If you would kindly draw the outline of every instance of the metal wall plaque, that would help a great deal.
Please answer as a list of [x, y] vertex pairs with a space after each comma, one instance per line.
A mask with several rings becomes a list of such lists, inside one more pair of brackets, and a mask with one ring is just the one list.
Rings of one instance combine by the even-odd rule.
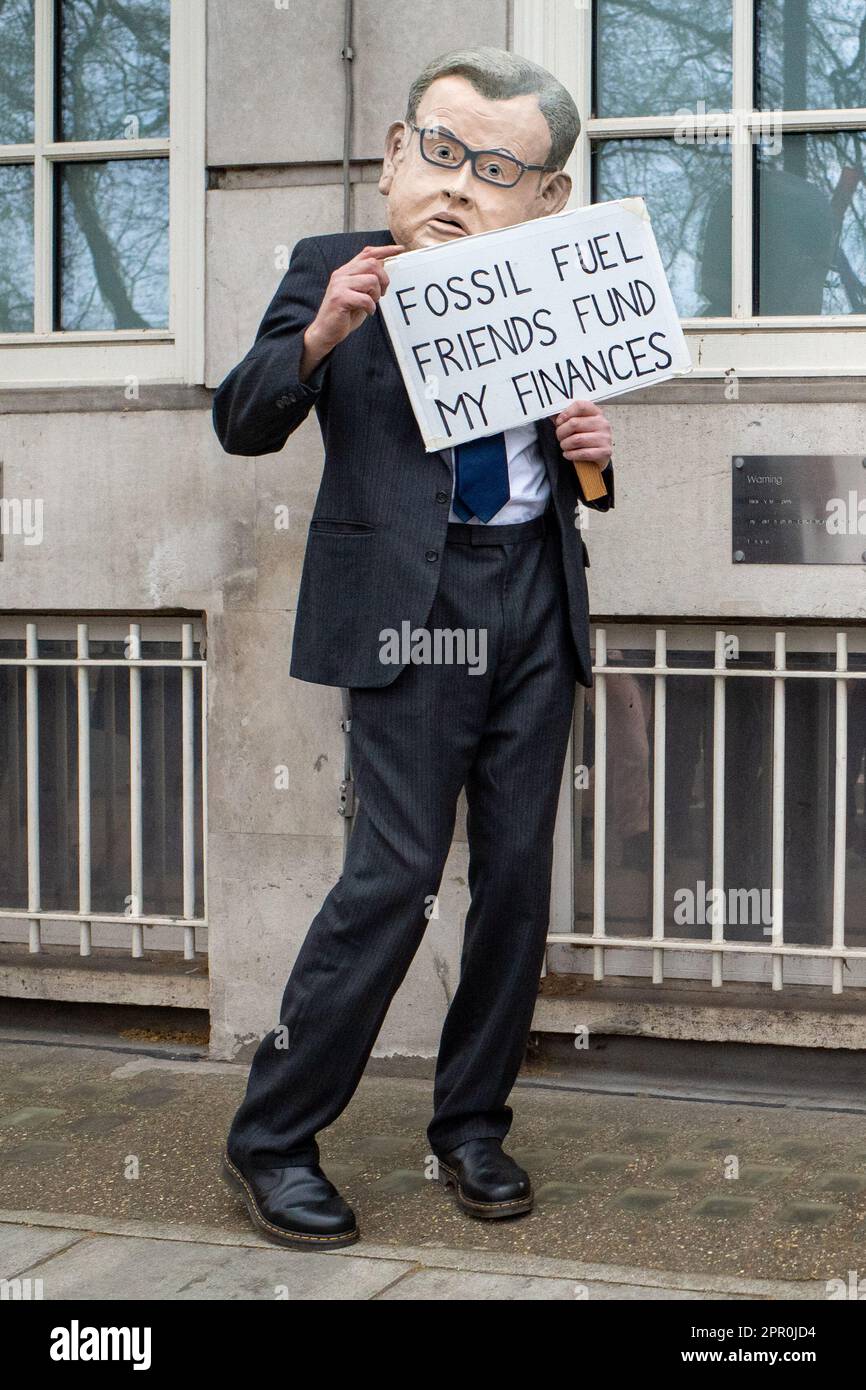
[[866, 458], [861, 455], [844, 456], [792, 455], [738, 455], [732, 460], [732, 558], [735, 563], [784, 564], [863, 564], [866, 559]]

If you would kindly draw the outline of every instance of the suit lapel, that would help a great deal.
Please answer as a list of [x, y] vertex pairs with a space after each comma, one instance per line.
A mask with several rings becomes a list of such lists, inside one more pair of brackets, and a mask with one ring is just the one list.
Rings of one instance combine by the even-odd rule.
[[[377, 310], [376, 317], [381, 335], [384, 339], [385, 346], [398, 372], [400, 371], [399, 363], [394, 350], [393, 345], [381, 312]], [[402, 381], [402, 372], [400, 374]]]
[[562, 456], [556, 435], [556, 427], [554, 423], [554, 417], [540, 419], [537, 423], [539, 442], [552, 489], [556, 492], [561, 476], [561, 468]]
[[[375, 317], [382, 337], [393, 362], [399, 373], [399, 364], [383, 317], [378, 308]], [[376, 233], [370, 240], [370, 244], [385, 245], [395, 245], [394, 239], [389, 230]]]
[[[382, 314], [378, 309], [375, 318], [382, 341], [389, 355], [399, 379], [400, 385], [405, 390], [402, 373], [390, 336]], [[390, 231], [382, 231], [370, 235], [369, 244], [386, 245], [396, 244]], [[425, 456], [429, 458], [439, 458], [451, 474], [452, 470], [451, 458], [449, 449], [433, 451]], [[405, 393], [406, 405], [414, 420], [414, 413], [407, 393]], [[419, 429], [419, 445], [423, 450], [423, 446]]]

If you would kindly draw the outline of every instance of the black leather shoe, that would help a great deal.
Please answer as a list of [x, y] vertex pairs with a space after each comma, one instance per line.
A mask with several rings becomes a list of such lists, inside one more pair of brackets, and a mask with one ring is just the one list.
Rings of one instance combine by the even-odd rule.
[[229, 1186], [243, 1196], [250, 1217], [268, 1239], [285, 1246], [301, 1249], [330, 1250], [351, 1244], [360, 1238], [354, 1213], [317, 1164], [294, 1167], [256, 1169], [244, 1175], [225, 1151], [223, 1158], [222, 1175]]
[[533, 1208], [534, 1197], [530, 1177], [511, 1157], [503, 1152], [500, 1140], [494, 1137], [470, 1139], [447, 1153], [437, 1154], [440, 1181], [448, 1188], [455, 1188], [457, 1205], [469, 1215], [483, 1219], [498, 1219], [527, 1213]]

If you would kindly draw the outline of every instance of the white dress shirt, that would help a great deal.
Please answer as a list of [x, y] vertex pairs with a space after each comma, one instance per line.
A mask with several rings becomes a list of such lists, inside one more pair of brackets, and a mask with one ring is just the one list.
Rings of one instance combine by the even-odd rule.
[[[491, 525], [511, 524], [529, 521], [544, 512], [550, 495], [550, 486], [546, 468], [538, 440], [536, 423], [532, 422], [504, 431], [509, 475], [510, 499], [486, 524]], [[443, 451], [450, 460], [452, 471], [452, 505], [449, 517], [450, 522], [461, 522], [461, 517], [454, 511], [453, 500], [455, 481], [454, 452], [453, 448]], [[485, 524], [473, 515], [468, 524]]]

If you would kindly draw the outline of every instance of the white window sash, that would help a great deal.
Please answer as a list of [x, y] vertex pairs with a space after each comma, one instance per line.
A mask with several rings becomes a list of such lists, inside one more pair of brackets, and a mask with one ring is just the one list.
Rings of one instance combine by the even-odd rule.
[[[4, 388], [112, 385], [201, 384], [204, 378], [205, 82], [206, 0], [171, 0], [170, 133], [167, 139], [67, 142], [52, 142], [49, 126], [54, 19], [54, 0], [36, 0], [36, 124], [33, 145], [0, 146], [0, 163], [34, 162], [35, 302], [34, 332], [0, 334], [0, 382]], [[86, 331], [51, 331], [49, 314], [52, 301], [53, 229], [48, 223], [54, 162], [119, 154], [125, 157], [163, 156], [169, 158], [169, 325], [167, 329]]]
[[[860, 376], [866, 374], [866, 315], [846, 315], [757, 317], [751, 314], [752, 181], [750, 144], [741, 139], [732, 141], [732, 187], [735, 211], [732, 237], [734, 312], [729, 318], [685, 318], [681, 320], [692, 357], [691, 378]], [[573, 93], [581, 114], [582, 128], [576, 149], [567, 167], [575, 185], [570, 207], [586, 205], [591, 199], [591, 145], [596, 138], [643, 135], [672, 136], [679, 122], [672, 117], [608, 118], [588, 119], [592, 88], [592, 8], [590, 0], [514, 0], [512, 50], [545, 66]], [[766, 114], [752, 110], [752, 0], [733, 0], [734, 110], [743, 122], [759, 128]], [[810, 130], [832, 131], [866, 127], [866, 107], [839, 111], [787, 111], [773, 115], [783, 133]], [[696, 130], [717, 127], [718, 117], [712, 113], [695, 119]]]

